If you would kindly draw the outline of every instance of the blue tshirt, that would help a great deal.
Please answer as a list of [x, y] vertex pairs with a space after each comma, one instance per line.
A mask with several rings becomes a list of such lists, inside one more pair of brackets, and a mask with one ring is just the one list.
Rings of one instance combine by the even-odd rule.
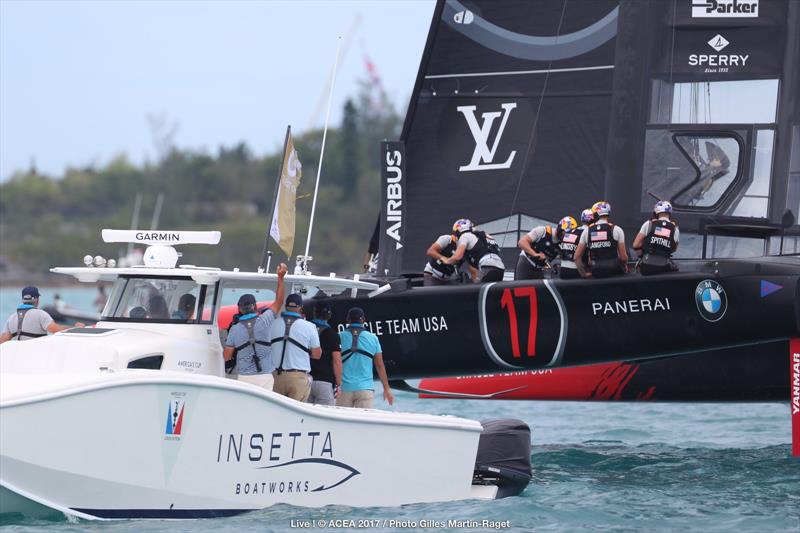
[[[347, 329], [339, 333], [343, 358], [343, 377], [341, 391], [350, 392], [365, 390], [374, 390], [373, 379], [373, 359], [362, 354], [354, 353], [348, 357], [343, 353], [352, 347], [352, 333]], [[353, 328], [357, 327], [362, 329], [359, 335], [358, 348], [374, 355], [383, 351], [377, 336], [363, 328], [363, 324], [350, 324], [347, 328]]]

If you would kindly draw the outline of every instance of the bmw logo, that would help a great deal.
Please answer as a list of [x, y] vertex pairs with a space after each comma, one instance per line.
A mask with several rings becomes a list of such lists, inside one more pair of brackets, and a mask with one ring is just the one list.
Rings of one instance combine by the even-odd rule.
[[695, 297], [697, 308], [701, 316], [706, 320], [710, 322], [715, 322], [721, 319], [724, 315], [727, 308], [727, 295], [723, 287], [717, 281], [711, 280], [703, 280], [697, 286], [695, 292]]

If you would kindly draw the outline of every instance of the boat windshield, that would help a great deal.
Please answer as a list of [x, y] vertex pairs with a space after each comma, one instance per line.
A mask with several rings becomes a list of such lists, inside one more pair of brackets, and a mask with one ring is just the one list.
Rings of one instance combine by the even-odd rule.
[[122, 276], [116, 280], [102, 319], [109, 321], [161, 323], [210, 324], [214, 321], [214, 309], [217, 285], [202, 285], [187, 277]]

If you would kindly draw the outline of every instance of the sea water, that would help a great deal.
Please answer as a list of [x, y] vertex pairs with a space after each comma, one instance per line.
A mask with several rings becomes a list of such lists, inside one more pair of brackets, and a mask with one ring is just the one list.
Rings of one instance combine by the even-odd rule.
[[[30, 520], [11, 515], [0, 516], [0, 526], [5, 531], [113, 531], [126, 532], [289, 531], [320, 530], [405, 531], [422, 528], [432, 531], [571, 531], [592, 530], [615, 531], [800, 531], [800, 459], [790, 458], [790, 422], [788, 401], [782, 404], [694, 404], [542, 402], [420, 399], [410, 393], [398, 392], [393, 409], [438, 414], [451, 414], [474, 419], [519, 418], [532, 427], [531, 457], [534, 469], [533, 479], [521, 496], [494, 501], [467, 501], [409, 505], [396, 508], [357, 508], [337, 506], [309, 510], [284, 504], [230, 518], [178, 521], [133, 521], [93, 522], [56, 517], [50, 520]], [[97, 292], [95, 288], [58, 289], [67, 304], [89, 311]], [[4, 317], [16, 307], [20, 288], [0, 288], [0, 306]], [[410, 466], [407, 475], [427, 484], [426, 473]], [[392, 491], [392, 478], [373, 490]], [[46, 304], [52, 290], [42, 289], [42, 302]], [[381, 399], [375, 406], [389, 408]]]

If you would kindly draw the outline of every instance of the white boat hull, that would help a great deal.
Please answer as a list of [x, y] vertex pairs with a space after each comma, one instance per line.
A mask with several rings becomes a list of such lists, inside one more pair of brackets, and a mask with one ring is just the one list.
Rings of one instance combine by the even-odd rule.
[[[40, 391], [32, 395], [4, 395], [0, 404], [0, 461], [1, 509], [15, 511], [9, 490], [25, 499], [72, 515], [87, 518], [185, 518], [225, 516], [282, 503], [313, 507], [329, 505], [384, 506], [495, 496], [484, 488], [474, 492], [471, 483], [481, 426], [477, 422], [458, 418], [315, 406], [294, 401], [250, 385], [216, 377], [167, 372], [131, 371], [96, 375], [3, 374], [0, 389]], [[58, 387], [44, 382], [58, 380]]]

